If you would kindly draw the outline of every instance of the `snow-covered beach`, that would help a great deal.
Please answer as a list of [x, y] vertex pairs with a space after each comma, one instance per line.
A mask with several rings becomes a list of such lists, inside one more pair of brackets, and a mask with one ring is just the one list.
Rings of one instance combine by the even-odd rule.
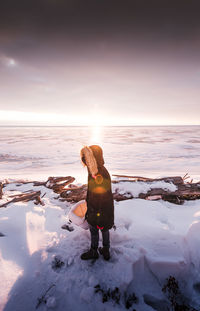
[[[163, 201], [150, 201], [137, 198], [139, 191], [147, 192], [150, 186], [143, 182], [127, 183], [113, 184], [113, 192], [119, 186], [122, 194], [127, 189], [135, 198], [115, 203], [115, 220], [116, 230], [111, 229], [111, 260], [107, 262], [101, 257], [95, 262], [82, 262], [79, 255], [89, 247], [89, 231], [73, 225], [70, 231], [60, 228], [67, 220], [67, 214], [71, 206], [70, 203], [60, 201], [58, 196], [52, 190], [42, 186], [35, 186], [31, 183], [23, 184], [7, 178], [37, 180], [41, 180], [55, 172], [59, 161], [57, 175], [68, 174], [74, 176], [77, 184], [86, 182], [87, 174], [81, 166], [78, 152], [82, 144], [86, 144], [90, 137], [92, 144], [99, 136], [98, 143], [102, 145], [105, 152], [106, 165], [112, 173], [136, 173], [141, 172], [148, 176], [160, 176], [189, 173], [196, 181], [200, 179], [199, 152], [200, 148], [199, 135], [200, 127], [148, 128], [136, 129], [120, 128], [112, 132], [104, 129], [104, 136], [96, 129], [96, 138], [85, 134], [88, 129], [78, 129], [74, 138], [72, 134], [74, 128], [68, 129], [68, 137], [64, 141], [64, 135], [59, 140], [61, 129], [55, 130], [51, 128], [51, 138], [47, 139], [47, 132], [37, 129], [30, 129], [20, 137], [19, 131], [13, 139], [12, 129], [6, 141], [6, 128], [4, 128], [1, 137], [1, 180], [9, 179], [3, 190], [3, 197], [0, 204], [6, 202], [9, 196], [31, 190], [40, 190], [43, 205], [36, 205], [33, 201], [11, 203], [5, 208], [0, 209], [0, 271], [1, 278], [0, 293], [0, 310], [8, 311], [15, 310], [95, 310], [123, 310], [127, 309], [140, 311], [157, 310], [172, 310], [169, 293], [162, 290], [171, 276], [175, 278], [179, 286], [179, 293], [176, 298], [178, 303], [190, 306], [190, 310], [200, 310], [200, 240], [199, 236], [200, 224], [200, 200], [186, 201], [182, 206]], [[165, 189], [173, 190], [175, 185], [163, 182], [156, 185]], [[36, 136], [40, 132], [43, 136]]]

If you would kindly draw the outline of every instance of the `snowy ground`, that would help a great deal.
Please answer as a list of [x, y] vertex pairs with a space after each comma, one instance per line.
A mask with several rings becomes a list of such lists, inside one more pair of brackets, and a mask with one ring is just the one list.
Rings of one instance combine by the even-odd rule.
[[[111, 260], [106, 263], [101, 256], [96, 262], [86, 261], [81, 261], [80, 254], [89, 247], [90, 239], [89, 231], [73, 225], [74, 231], [64, 230], [60, 227], [65, 223], [70, 204], [57, 200], [58, 196], [49, 189], [42, 186], [33, 189], [42, 191], [44, 206], [36, 205], [32, 202], [11, 204], [6, 208], [0, 208], [0, 233], [5, 236], [0, 236], [0, 310], [9, 311], [37, 310], [98, 311], [126, 310], [128, 297], [130, 304], [129, 310], [145, 311], [156, 310], [165, 311], [169, 306], [169, 301], [161, 289], [169, 276], [174, 276], [179, 282], [180, 290], [188, 304], [199, 310], [200, 300], [200, 200], [189, 201], [180, 206], [162, 201], [147, 201], [137, 198], [115, 203], [115, 222], [117, 229], [110, 231], [111, 239]], [[4, 189], [4, 197], [0, 204], [6, 201], [8, 195], [32, 189], [34, 184], [18, 185], [13, 183], [7, 185]], [[135, 195], [144, 187], [144, 193], [150, 189], [142, 183], [131, 184], [127, 183], [122, 185], [121, 192], [127, 190]], [[109, 290], [113, 291], [117, 288], [113, 297], [102, 303], [102, 292], [94, 293], [96, 284], [105, 292]], [[165, 188], [174, 186], [162, 182], [161, 186]], [[42, 302], [38, 305], [38, 298], [45, 296]], [[130, 297], [138, 297], [131, 301]]]

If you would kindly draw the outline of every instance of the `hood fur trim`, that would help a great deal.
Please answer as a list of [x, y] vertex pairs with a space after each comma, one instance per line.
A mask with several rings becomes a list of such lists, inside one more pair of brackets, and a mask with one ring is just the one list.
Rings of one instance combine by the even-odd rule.
[[86, 164], [91, 175], [95, 176], [98, 172], [98, 168], [96, 160], [92, 151], [88, 146], [85, 146], [85, 147], [81, 149], [81, 157], [84, 157], [86, 162]]

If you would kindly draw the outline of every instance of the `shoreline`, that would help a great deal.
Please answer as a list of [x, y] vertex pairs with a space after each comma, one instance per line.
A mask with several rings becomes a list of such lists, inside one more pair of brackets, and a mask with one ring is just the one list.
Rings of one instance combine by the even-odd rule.
[[[46, 173], [41, 173], [40, 175], [37, 173], [31, 173], [15, 174], [11, 173], [3, 176], [0, 175], [0, 182], [2, 182], [6, 180], [16, 181], [18, 180], [22, 180], [30, 182], [35, 181], [43, 181], [47, 180], [50, 176], [56, 177], [58, 176], [63, 177], [67, 175], [65, 174], [58, 174], [54, 171], [53, 170], [52, 174]], [[110, 172], [111, 179], [114, 180], [114, 175], [127, 175], [132, 175], [143, 176], [147, 178], [152, 178], [156, 179], [157, 178], [169, 177], [178, 176], [185, 177], [183, 176], [188, 173], [187, 172], [179, 172], [175, 173], [173, 172], [170, 174], [166, 172], [160, 173], [162, 172], [147, 173], [140, 171], [132, 170], [131, 174], [130, 173], [130, 171], [124, 170], [114, 170], [116, 171], [109, 170]], [[73, 173], [73, 171], [69, 172], [68, 176], [71, 176], [75, 178], [75, 184], [83, 184], [87, 183], [87, 172], [82, 167], [82, 172], [78, 174], [79, 173]], [[200, 173], [198, 174], [188, 174], [193, 181], [194, 182], [199, 182], [200, 180]]]

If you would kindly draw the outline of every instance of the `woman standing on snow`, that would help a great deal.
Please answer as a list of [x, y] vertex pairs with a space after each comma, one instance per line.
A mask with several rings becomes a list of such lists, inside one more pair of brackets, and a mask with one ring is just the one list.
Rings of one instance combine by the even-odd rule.
[[102, 233], [103, 243], [103, 248], [99, 248], [99, 251], [103, 256], [105, 260], [109, 260], [110, 256], [109, 247], [110, 249], [109, 229], [113, 228], [114, 222], [114, 205], [112, 192], [111, 187], [111, 180], [110, 175], [104, 165], [103, 152], [100, 146], [96, 145], [88, 146], [81, 149], [81, 159], [84, 165], [86, 165], [88, 170], [88, 186], [86, 202], [87, 202], [87, 211], [85, 217], [89, 225], [91, 236], [91, 247], [89, 251], [81, 255], [81, 259], [85, 260], [90, 259], [97, 259], [99, 256], [98, 252], [99, 236], [99, 229]]

